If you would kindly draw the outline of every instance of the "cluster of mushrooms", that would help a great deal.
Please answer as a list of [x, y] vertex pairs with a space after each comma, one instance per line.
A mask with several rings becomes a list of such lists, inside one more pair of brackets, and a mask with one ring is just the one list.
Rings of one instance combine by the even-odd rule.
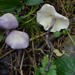
[[[0, 17], [0, 28], [4, 29], [5, 31], [6, 29], [6, 36], [7, 34], [5, 41], [5, 43], [13, 49], [18, 49], [27, 48], [29, 44], [29, 37], [27, 33], [21, 31], [15, 30], [13, 30], [17, 28], [19, 24], [18, 21], [15, 16], [10, 13], [7, 13], [5, 14], [4, 15]], [[9, 31], [12, 30], [11, 32]]]
[[[5, 43], [13, 49], [15, 49], [19, 50], [27, 48], [29, 45], [29, 37], [27, 33], [25, 32], [19, 31], [14, 29], [18, 28], [19, 24], [18, 21], [15, 16], [10, 13], [7, 13], [5, 14], [4, 15], [0, 17], [0, 28], [7, 30], [6, 31], [6, 36], [7, 34], [5, 41]], [[44, 27], [44, 30], [48, 31], [48, 29], [50, 31], [49, 32], [53, 32], [60, 31], [62, 29], [67, 29], [69, 25], [69, 21], [68, 18], [67, 18], [56, 12], [55, 8], [51, 5], [49, 4], [44, 4], [38, 12], [37, 10], [36, 18], [37, 22]], [[49, 29], [50, 27], [51, 29], [50, 30]]]
[[4, 14], [4, 15], [0, 17], [0, 28], [5, 30], [6, 34], [6, 38], [5, 41], [7, 48], [10, 47], [14, 50], [14, 49], [18, 51], [18, 60], [19, 58], [18, 62], [19, 60], [18, 65], [20, 65], [20, 56], [22, 52], [21, 49], [24, 49], [28, 47], [29, 45], [29, 37], [27, 33], [25, 32], [19, 31], [14, 29], [18, 28], [19, 24], [18, 21], [14, 15], [10, 13], [8, 13]]

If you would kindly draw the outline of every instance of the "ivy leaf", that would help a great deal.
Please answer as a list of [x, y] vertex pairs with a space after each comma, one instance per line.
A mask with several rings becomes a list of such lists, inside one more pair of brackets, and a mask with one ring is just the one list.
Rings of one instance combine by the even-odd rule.
[[0, 0], [0, 10], [7, 12], [8, 12], [12, 11], [21, 7], [21, 3], [20, 0]]
[[24, 0], [25, 4], [32, 6], [33, 5], [37, 5], [44, 2], [42, 1], [44, 0]]
[[65, 55], [61, 57], [62, 58], [57, 59], [56, 63], [57, 71], [57, 75], [75, 75], [75, 58], [68, 56]]

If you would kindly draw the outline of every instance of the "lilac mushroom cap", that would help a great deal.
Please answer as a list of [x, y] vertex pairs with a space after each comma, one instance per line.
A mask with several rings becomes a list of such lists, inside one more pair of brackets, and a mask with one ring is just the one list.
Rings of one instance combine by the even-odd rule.
[[14, 30], [9, 33], [9, 34], [6, 38], [5, 43], [13, 49], [24, 49], [28, 47], [29, 45], [29, 37], [27, 33], [20, 31]]
[[17, 28], [19, 24], [18, 21], [14, 15], [10, 13], [8, 13], [4, 14], [4, 15], [0, 17], [0, 30], [1, 28], [4, 29], [8, 30], [12, 29], [16, 29]]

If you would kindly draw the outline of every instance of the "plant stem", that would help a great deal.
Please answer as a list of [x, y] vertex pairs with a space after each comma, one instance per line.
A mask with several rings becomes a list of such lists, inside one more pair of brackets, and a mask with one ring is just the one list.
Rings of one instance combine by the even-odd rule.
[[35, 10], [32, 10], [26, 15], [21, 19], [23, 19], [29, 16], [37, 10], [37, 8], [33, 9]]
[[67, 32], [67, 33], [73, 44], [75, 45], [75, 43], [68, 31]]

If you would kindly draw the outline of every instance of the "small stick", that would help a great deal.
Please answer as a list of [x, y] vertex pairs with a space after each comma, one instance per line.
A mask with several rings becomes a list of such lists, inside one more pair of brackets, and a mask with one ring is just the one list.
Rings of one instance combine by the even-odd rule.
[[25, 54], [25, 50], [23, 53], [23, 54], [20, 66], [20, 74], [23, 75], [23, 70], [22, 69], [24, 58]]
[[50, 40], [49, 39], [49, 34], [54, 25], [55, 19], [56, 18], [52, 18], [51, 24], [49, 25], [51, 25], [47, 32], [46, 33], [46, 41], [48, 46], [50, 50], [49, 59], [48, 63], [45, 69], [47, 72], [49, 69], [51, 64], [51, 60], [53, 53], [53, 46]]
[[0, 57], [0, 60], [11, 53], [15, 51], [13, 50], [10, 51]]

